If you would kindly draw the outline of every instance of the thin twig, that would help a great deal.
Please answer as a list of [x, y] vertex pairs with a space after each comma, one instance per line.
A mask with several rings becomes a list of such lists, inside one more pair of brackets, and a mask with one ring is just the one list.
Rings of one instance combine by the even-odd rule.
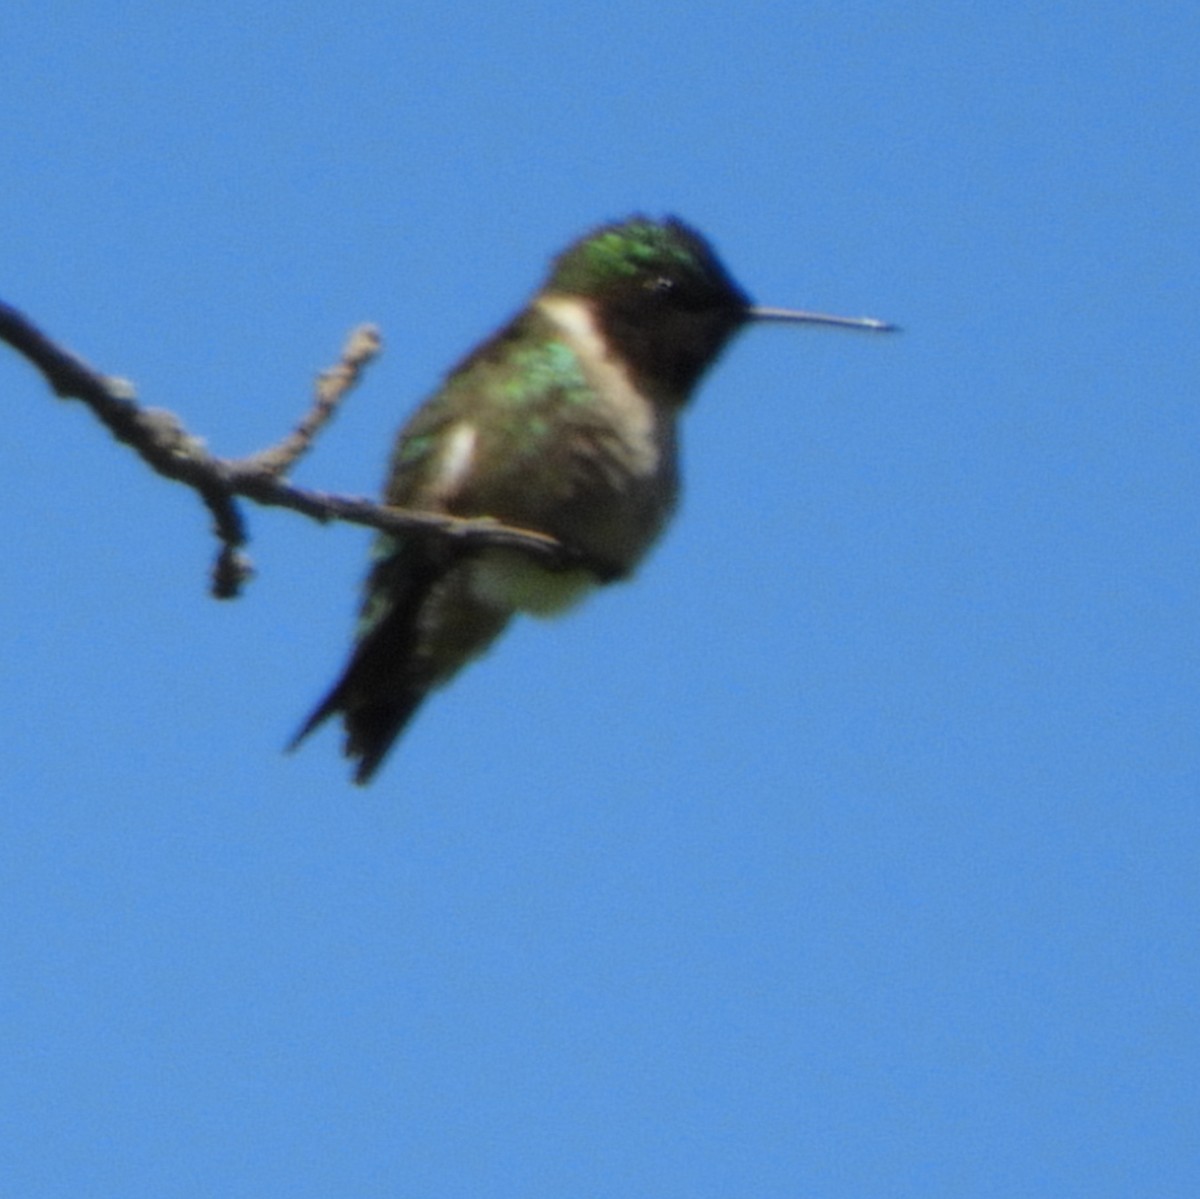
[[316, 436], [332, 417], [349, 391], [356, 385], [365, 369], [382, 350], [382, 337], [377, 325], [365, 324], [353, 330], [345, 343], [339, 362], [317, 376], [314, 403], [290, 434], [275, 446], [249, 456], [245, 462], [277, 475], [283, 475], [311, 448]]

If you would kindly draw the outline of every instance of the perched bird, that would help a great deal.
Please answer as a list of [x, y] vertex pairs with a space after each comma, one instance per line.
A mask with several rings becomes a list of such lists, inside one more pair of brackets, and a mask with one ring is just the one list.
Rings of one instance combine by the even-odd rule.
[[399, 432], [383, 494], [387, 505], [468, 518], [484, 517], [553, 537], [576, 556], [564, 570], [519, 549], [490, 547], [468, 551], [444, 537], [419, 533], [377, 536], [353, 653], [340, 678], [302, 726], [292, 748], [326, 719], [340, 712], [346, 733], [345, 754], [356, 761], [355, 781], [366, 784], [427, 694], [488, 648], [516, 612], [555, 615], [597, 584], [628, 577], [661, 532], [677, 501], [677, 419], [701, 377], [735, 333], [750, 322], [777, 320], [877, 331], [892, 329], [886, 322], [754, 306], [706, 240], [682, 221], [637, 216], [590, 231], [555, 259], [544, 285], [512, 320], [460, 362]]

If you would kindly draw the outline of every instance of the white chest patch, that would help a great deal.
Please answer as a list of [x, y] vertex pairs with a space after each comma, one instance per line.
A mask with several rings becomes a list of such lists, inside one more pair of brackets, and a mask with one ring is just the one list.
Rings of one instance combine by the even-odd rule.
[[619, 429], [635, 473], [650, 476], [658, 469], [660, 459], [659, 440], [657, 436], [658, 412], [652, 400], [639, 390], [621, 362], [610, 356], [596, 320], [593, 308], [587, 301], [567, 296], [548, 296], [537, 301], [537, 307], [560, 331], [565, 341], [577, 355], [585, 375], [591, 380], [602, 402], [613, 410], [614, 428]]
[[471, 423], [463, 421], [453, 426], [447, 434], [439, 456], [434, 484], [434, 489], [439, 497], [446, 498], [455, 493], [472, 468], [477, 440], [477, 430]]

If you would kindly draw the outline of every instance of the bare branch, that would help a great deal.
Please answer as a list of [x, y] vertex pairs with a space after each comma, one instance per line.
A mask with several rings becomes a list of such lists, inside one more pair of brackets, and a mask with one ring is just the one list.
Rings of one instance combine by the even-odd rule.
[[353, 330], [346, 341], [339, 363], [318, 375], [313, 405], [290, 434], [275, 446], [252, 455], [244, 462], [281, 476], [310, 449], [316, 436], [332, 417], [349, 391], [357, 384], [364, 369], [382, 350], [382, 337], [377, 325], [365, 324]]
[[490, 545], [518, 549], [541, 558], [551, 568], [585, 567], [607, 581], [617, 573], [605, 563], [588, 560], [546, 534], [502, 524], [489, 518], [469, 519], [390, 507], [362, 498], [327, 494], [294, 487], [285, 481], [283, 473], [305, 453], [382, 346], [377, 328], [365, 324], [352, 332], [338, 363], [318, 377], [315, 402], [291, 433], [273, 447], [236, 460], [211, 455], [202, 439], [191, 434], [173, 412], [139, 406], [129, 381], [104, 375], [47, 336], [19, 311], [0, 301], [0, 337], [40, 371], [57, 396], [82, 400], [120, 441], [130, 446], [157, 473], [194, 489], [211, 514], [214, 534], [222, 544], [212, 571], [211, 593], [218, 598], [235, 598], [254, 570], [243, 549], [249, 537], [236, 496], [261, 505], [286, 508], [320, 522], [343, 521], [393, 533], [407, 532], [455, 539], [466, 554]]

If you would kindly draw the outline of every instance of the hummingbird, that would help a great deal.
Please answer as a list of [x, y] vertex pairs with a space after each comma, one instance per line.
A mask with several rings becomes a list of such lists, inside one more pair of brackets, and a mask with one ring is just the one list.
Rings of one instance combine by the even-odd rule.
[[552, 537], [573, 555], [566, 565], [506, 545], [466, 549], [444, 536], [420, 532], [376, 535], [352, 654], [342, 674], [301, 727], [289, 749], [333, 715], [340, 714], [356, 783], [366, 784], [426, 697], [490, 647], [516, 613], [556, 616], [600, 584], [628, 578], [662, 531], [676, 505], [679, 488], [678, 420], [697, 385], [734, 335], [749, 323], [776, 321], [879, 332], [896, 328], [883, 321], [761, 306], [752, 303], [701, 234], [674, 216], [659, 220], [639, 215], [589, 231], [554, 259], [545, 282], [521, 311], [456, 365], [398, 432], [383, 493], [388, 506], [467, 518], [485, 518]]

